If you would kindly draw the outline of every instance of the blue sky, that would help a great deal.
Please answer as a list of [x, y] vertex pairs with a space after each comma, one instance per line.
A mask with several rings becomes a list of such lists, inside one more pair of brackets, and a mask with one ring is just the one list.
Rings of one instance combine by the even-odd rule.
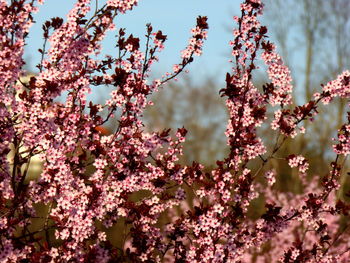
[[[141, 38], [145, 33], [145, 25], [150, 22], [155, 30], [161, 29], [168, 37], [165, 49], [159, 56], [160, 60], [159, 64], [154, 66], [153, 73], [156, 78], [166, 71], [171, 70], [173, 64], [180, 62], [180, 52], [187, 45], [187, 41], [190, 36], [190, 29], [195, 25], [197, 15], [208, 16], [209, 28], [208, 39], [205, 44], [204, 51], [202, 57], [197, 57], [188, 69], [190, 70], [189, 77], [199, 82], [209, 76], [222, 83], [224, 82], [225, 72], [230, 71], [229, 56], [230, 49], [228, 43], [232, 36], [229, 25], [232, 29], [235, 25], [232, 16], [239, 14], [239, 0], [179, 0], [175, 1], [165, 0], [140, 0], [138, 5], [132, 11], [120, 16], [116, 18], [116, 24], [117, 28], [127, 28], [127, 33], [131, 33]], [[52, 17], [59, 16], [65, 19], [67, 13], [73, 6], [75, 1], [71, 0], [46, 0], [44, 5], [40, 7], [40, 12], [33, 17], [37, 23], [32, 26], [26, 52], [25, 58], [30, 61], [31, 69], [40, 62], [40, 57], [37, 51], [42, 45], [42, 35], [41, 24]], [[104, 53], [113, 55], [116, 50], [113, 46], [116, 40], [115, 35], [117, 31], [110, 32], [104, 44]], [[103, 1], [99, 1], [101, 6]]]

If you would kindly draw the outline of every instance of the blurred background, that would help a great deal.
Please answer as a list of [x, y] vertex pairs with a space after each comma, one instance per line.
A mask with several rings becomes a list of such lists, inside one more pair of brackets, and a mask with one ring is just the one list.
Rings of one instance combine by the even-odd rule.
[[[196, 59], [189, 67], [190, 72], [181, 76], [177, 82], [173, 81], [151, 97], [155, 105], [147, 109], [144, 115], [147, 130], [161, 130], [168, 127], [174, 129], [184, 126], [189, 131], [184, 147], [184, 157], [180, 160], [184, 164], [189, 164], [196, 160], [210, 168], [214, 166], [217, 159], [222, 159], [227, 152], [225, 132], [227, 114], [224, 100], [219, 97], [218, 91], [225, 86], [225, 73], [230, 71], [230, 48], [228, 43], [232, 38], [232, 29], [236, 26], [232, 19], [234, 15], [240, 15], [238, 0], [180, 0], [176, 1], [140, 0], [139, 4], [133, 11], [116, 18], [117, 29], [126, 28], [128, 33], [144, 39], [146, 24], [151, 22], [154, 30], [162, 30], [168, 37], [165, 50], [159, 55], [159, 63], [153, 66], [152, 78], [158, 78], [171, 69], [172, 65], [180, 61], [180, 51], [185, 48], [197, 15], [208, 16], [209, 32], [202, 56]], [[275, 42], [282, 57], [291, 70], [294, 81], [294, 95], [295, 103], [300, 105], [310, 100], [314, 92], [321, 90], [321, 83], [326, 83], [334, 78], [345, 69], [350, 69], [349, 22], [350, 0], [267, 0], [262, 24], [267, 25], [271, 40]], [[320, 113], [313, 123], [304, 123], [308, 133], [299, 135], [293, 140], [286, 143], [279, 153], [283, 157], [295, 153], [304, 155], [310, 162], [309, 176], [316, 174], [321, 176], [328, 171], [329, 163], [334, 157], [331, 147], [332, 142], [331, 138], [336, 136], [336, 132], [345, 120], [347, 105], [345, 100], [338, 99], [333, 104], [319, 108]], [[42, 46], [42, 23], [52, 17], [58, 16], [63, 18], [73, 6], [74, 0], [56, 1], [47, 0], [35, 17], [36, 23], [32, 28], [26, 51], [27, 71], [33, 74], [37, 72], [35, 66], [40, 62], [40, 54], [36, 50]], [[273, 162], [272, 165], [280, 176], [278, 184], [281, 189], [287, 191], [300, 191], [296, 171], [290, 169], [286, 162]], [[117, 30], [109, 33], [103, 45], [103, 54], [114, 55]], [[94, 102], [101, 102], [108, 98], [111, 89], [106, 87], [95, 88], [90, 97]], [[268, 126], [265, 126], [259, 131], [267, 146], [274, 143], [275, 134]], [[255, 85], [260, 86], [269, 82], [261, 67], [254, 79]], [[109, 123], [106, 128], [113, 132], [114, 124]], [[347, 177], [343, 175], [343, 183], [347, 184]]]

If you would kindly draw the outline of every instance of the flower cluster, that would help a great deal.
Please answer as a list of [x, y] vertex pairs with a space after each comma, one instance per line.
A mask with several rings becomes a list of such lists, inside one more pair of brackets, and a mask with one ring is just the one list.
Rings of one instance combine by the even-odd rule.
[[265, 63], [268, 67], [267, 73], [272, 82], [273, 87], [273, 91], [271, 93], [270, 102], [272, 106], [279, 105], [287, 105], [291, 103], [291, 98], [292, 86], [291, 84], [292, 80], [289, 69], [284, 65], [282, 60], [280, 56], [275, 52], [276, 47], [269, 42], [265, 42], [261, 45], [264, 50], [261, 56]]
[[291, 168], [296, 167], [298, 168], [299, 172], [304, 174], [309, 167], [309, 165], [307, 161], [304, 157], [300, 155], [296, 156], [295, 155], [291, 155], [286, 159], [288, 159], [288, 163]]
[[204, 30], [208, 29], [208, 26], [206, 17], [198, 17], [197, 20], [197, 26], [191, 30], [192, 37], [189, 41], [189, 45], [186, 48], [186, 49], [181, 52], [182, 54], [182, 58], [184, 59], [188, 59], [194, 54], [198, 56], [202, 54], [203, 40], [207, 39], [207, 31]]
[[125, 13], [127, 10], [131, 10], [135, 4], [136, 6], [138, 2], [138, 0], [108, 0], [107, 2], [107, 6], [118, 9], [121, 13]]
[[[342, 220], [350, 214], [350, 205], [337, 197], [342, 171], [341, 157], [350, 153], [350, 119], [339, 129], [337, 143], [334, 147], [336, 157], [322, 178], [305, 176], [309, 165], [305, 158], [297, 153], [281, 158], [283, 143], [306, 130], [300, 124], [316, 116], [318, 102], [329, 103], [336, 97], [349, 98], [350, 73], [346, 71], [335, 80], [330, 82], [306, 104], [299, 106], [290, 106], [292, 89], [290, 73], [272, 43], [267, 40], [267, 28], [261, 25], [258, 18], [264, 9], [261, 0], [246, 0], [241, 5], [241, 17], [235, 17], [238, 27], [233, 31], [232, 50], [232, 72], [226, 74], [226, 85], [219, 93], [225, 98], [229, 115], [226, 132], [229, 154], [222, 160], [218, 160], [215, 167], [205, 167], [197, 162], [184, 166], [179, 161], [187, 131], [183, 126], [173, 133], [169, 130], [146, 131], [142, 116], [146, 107], [152, 105], [150, 95], [183, 71], [196, 55], [200, 55], [208, 30], [207, 17], [198, 17], [187, 46], [181, 53], [180, 62], [173, 66], [173, 72], [152, 81], [150, 71], [167, 38], [161, 31], [154, 31], [150, 23], [146, 27], [146, 43], [144, 49], [139, 38], [127, 33], [126, 29], [117, 30], [117, 56], [101, 56], [101, 42], [109, 31], [115, 29], [114, 18], [137, 6], [138, 0], [109, 0], [90, 15], [90, 0], [78, 0], [65, 21], [61, 18], [54, 18], [43, 24], [44, 46], [39, 51], [43, 57], [38, 66], [39, 73], [25, 81], [20, 80], [24, 74], [23, 50], [32, 20], [32, 13], [37, 11], [36, 3], [41, 1], [18, 0], [0, 1], [0, 262], [9, 262], [212, 262], [347, 262], [350, 255], [348, 223]], [[278, 160], [286, 160], [291, 168], [296, 167], [302, 176], [303, 190], [297, 194], [278, 191], [279, 176], [271, 166]], [[259, 136], [259, 127], [270, 123], [267, 112], [273, 108], [274, 113], [271, 128], [279, 131], [277, 140], [270, 149]], [[254, 85], [252, 80], [259, 53], [268, 68], [267, 72], [271, 81], [261, 88]], [[110, 99], [100, 104], [89, 102], [86, 97], [95, 86], [111, 86]], [[34, 158], [40, 158], [42, 168], [39, 177], [29, 177], [29, 167]], [[106, 132], [102, 126], [108, 122], [116, 126], [113, 132]], [[258, 213], [253, 209], [257, 202], [264, 202], [265, 208]], [[67, 96], [62, 103], [56, 100], [64, 91]], [[118, 235], [113, 235], [112, 229], [118, 229]]]

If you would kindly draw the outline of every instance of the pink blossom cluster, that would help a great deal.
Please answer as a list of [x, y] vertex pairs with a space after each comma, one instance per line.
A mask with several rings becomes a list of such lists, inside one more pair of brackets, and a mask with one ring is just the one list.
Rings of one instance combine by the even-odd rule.
[[[347, 69], [334, 80], [329, 82], [324, 86], [323, 85], [322, 93], [315, 93], [314, 96], [316, 99], [320, 100], [325, 104], [329, 104], [333, 99], [337, 97], [344, 98], [350, 98], [350, 73]], [[337, 138], [338, 143], [333, 146], [334, 150], [338, 155], [342, 154], [347, 156], [350, 152], [350, 118], [349, 120], [350, 114], [348, 112], [347, 122], [342, 125], [338, 131], [338, 140]]]
[[309, 165], [307, 161], [304, 157], [300, 155], [296, 156], [295, 155], [291, 155], [286, 159], [288, 159], [288, 163], [291, 168], [296, 167], [297, 167], [300, 173], [305, 173], [306, 171], [309, 167]]
[[[142, 118], [145, 108], [152, 105], [150, 95], [183, 71], [195, 56], [202, 53], [203, 42], [207, 37], [208, 26], [206, 17], [198, 17], [197, 24], [192, 30], [189, 42], [172, 72], [152, 81], [151, 66], [158, 60], [157, 53], [163, 49], [167, 37], [160, 31], [154, 31], [150, 23], [146, 27], [146, 43], [144, 49], [140, 40], [122, 28], [117, 31], [117, 56], [96, 57], [101, 51], [101, 42], [109, 31], [116, 28], [114, 18], [138, 5], [136, 0], [109, 0], [89, 17], [90, 0], [78, 0], [66, 19], [54, 18], [43, 24], [44, 46], [39, 51], [42, 56], [38, 74], [25, 83], [19, 79], [24, 74], [23, 49], [32, 19], [32, 13], [37, 11], [36, 1], [14, 0], [9, 3], [0, 0], [0, 99], [0, 262], [7, 262], [223, 262], [347, 262], [350, 250], [348, 224], [341, 220], [350, 213], [350, 205], [337, 197], [342, 172], [341, 157], [350, 153], [350, 123], [345, 123], [338, 132], [338, 140], [334, 148], [336, 156], [328, 172], [322, 178], [306, 176], [309, 165], [305, 158], [298, 154], [283, 156], [281, 149], [285, 141], [304, 131], [300, 124], [316, 116], [318, 102], [328, 103], [336, 96], [348, 98], [350, 73], [345, 72], [334, 81], [329, 82], [315, 98], [304, 105], [286, 108], [291, 102], [291, 83], [290, 72], [276, 52], [275, 46], [267, 40], [267, 28], [261, 25], [258, 18], [264, 7], [260, 0], [246, 0], [241, 5], [242, 17], [234, 17], [239, 27], [233, 31], [234, 40], [230, 42], [233, 58], [232, 72], [226, 74], [226, 87], [219, 92], [225, 97], [229, 115], [226, 132], [229, 154], [222, 160], [218, 160], [213, 168], [194, 162], [190, 165], [183, 165], [179, 162], [187, 131], [184, 127], [172, 133], [170, 129], [147, 131]], [[272, 161], [286, 160], [291, 168], [296, 167], [302, 176], [303, 192], [298, 194], [281, 192], [275, 187], [279, 176], [272, 167]], [[271, 128], [280, 132], [272, 147], [267, 147], [259, 134], [259, 128], [270, 121], [266, 113], [275, 106]], [[271, 82], [258, 89], [252, 80], [259, 52], [266, 65]], [[112, 88], [109, 99], [100, 104], [89, 102], [86, 97], [95, 87], [106, 85]], [[28, 174], [30, 164], [34, 157], [40, 157], [42, 169], [38, 178], [29, 179]], [[257, 199], [264, 201], [265, 209], [251, 217], [251, 209]], [[108, 122], [115, 126], [115, 131], [104, 135], [100, 128]], [[64, 92], [68, 95], [62, 103], [54, 100]], [[118, 236], [110, 236], [113, 228], [118, 230]]]
[[292, 80], [289, 69], [284, 65], [282, 60], [280, 56], [275, 52], [276, 47], [268, 42], [263, 44], [264, 51], [261, 56], [268, 68], [267, 72], [269, 77], [271, 80], [274, 87], [274, 92], [272, 92], [272, 96], [270, 98], [270, 102], [272, 106], [279, 105], [287, 105], [291, 103], [292, 99], [291, 95], [292, 91], [292, 83], [291, 85]]
[[[239, 29], [233, 32], [235, 39], [229, 43], [233, 49], [232, 53], [235, 58], [236, 63], [232, 75], [227, 72], [226, 79], [226, 87], [220, 91], [223, 96], [227, 97], [226, 104], [229, 110], [230, 117], [225, 134], [228, 138], [227, 142], [230, 147], [230, 160], [229, 165], [236, 170], [242, 162], [253, 159], [266, 152], [265, 146], [256, 133], [256, 128], [260, 126], [266, 118], [265, 114], [266, 110], [265, 106], [266, 102], [265, 98], [252, 83], [252, 71], [255, 67], [254, 63], [260, 44], [264, 37], [266, 27], [262, 27], [256, 17], [261, 13], [262, 5], [261, 1], [248, 1], [241, 5], [242, 15], [241, 19], [237, 17], [233, 18], [239, 23]], [[257, 44], [250, 44], [255, 42]]]
[[274, 170], [270, 170], [266, 172], [265, 175], [265, 179], [266, 179], [269, 186], [275, 185], [274, 184], [276, 181], [276, 172]]
[[337, 144], [333, 146], [335, 153], [340, 154], [346, 155], [350, 154], [350, 124], [348, 120], [348, 123], [343, 125], [342, 126], [338, 131], [338, 144]]
[[131, 10], [133, 7], [133, 6], [137, 5], [138, 1], [139, 0], [108, 0], [107, 2], [107, 6], [118, 9], [121, 13], [125, 13], [127, 10]]
[[[325, 93], [323, 98], [322, 98], [322, 102], [327, 105], [333, 98], [337, 97], [348, 98], [350, 95], [350, 82], [349, 84], [350, 78], [350, 71], [346, 70], [336, 78], [336, 79], [329, 82], [325, 85], [323, 87], [322, 92]], [[321, 97], [321, 93], [317, 93], [314, 95], [317, 99]]]
[[[295, 262], [299, 261], [304, 262], [346, 262], [349, 255], [348, 243], [343, 240], [348, 238], [349, 233], [343, 232], [340, 222], [342, 216], [335, 211], [342, 209], [346, 209], [344, 205], [341, 201], [337, 201], [336, 192], [322, 191], [319, 186], [319, 177], [315, 176], [305, 187], [303, 194], [287, 193], [282, 193], [270, 188], [260, 188], [268, 202], [272, 202], [283, 210], [288, 207], [297, 220], [291, 222], [288, 227], [288, 231], [284, 231], [276, 235], [269, 242], [271, 249], [269, 252], [262, 254], [257, 251], [258, 262], [270, 261], [275, 262]], [[335, 240], [336, 246], [334, 243], [326, 249], [326, 253], [322, 252], [322, 246], [320, 244], [329, 242], [330, 238], [339, 234], [343, 233], [339, 236], [339, 240]], [[323, 199], [324, 195], [327, 195], [327, 203]], [[246, 258], [253, 256], [247, 252]], [[315, 205], [319, 211], [318, 215], [316, 211]], [[309, 193], [306, 198], [304, 193]], [[318, 249], [322, 253], [317, 253]]]
[[189, 43], [185, 50], [181, 51], [183, 60], [184, 59], [188, 59], [194, 54], [198, 56], [202, 54], [203, 41], [207, 38], [207, 31], [203, 30], [208, 28], [206, 21], [206, 18], [202, 17], [197, 18], [197, 23], [198, 25], [196, 27], [191, 29], [191, 32], [192, 36], [189, 41]]

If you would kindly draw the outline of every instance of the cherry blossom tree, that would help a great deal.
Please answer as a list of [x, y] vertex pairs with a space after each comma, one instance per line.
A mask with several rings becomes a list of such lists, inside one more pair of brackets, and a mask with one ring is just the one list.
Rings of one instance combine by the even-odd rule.
[[[38, 75], [30, 77], [28, 84], [20, 80], [24, 73], [23, 49], [33, 20], [32, 15], [44, 1], [25, 0], [0, 1], [0, 135], [0, 233], [0, 262], [347, 262], [350, 248], [347, 216], [350, 206], [336, 196], [345, 158], [350, 152], [350, 112], [347, 121], [339, 130], [334, 146], [335, 159], [322, 177], [307, 174], [309, 163], [300, 153], [281, 157], [279, 150], [288, 138], [294, 138], [305, 131], [302, 124], [316, 117], [318, 104], [329, 104], [335, 97], [350, 98], [350, 72], [346, 71], [325, 85], [303, 106], [292, 105], [292, 79], [289, 71], [276, 51], [275, 45], [268, 40], [266, 27], [261, 25], [258, 19], [264, 9], [261, 0], [246, 0], [241, 5], [241, 16], [233, 18], [236, 24], [230, 44], [232, 48], [232, 71], [226, 74], [226, 85], [219, 93], [225, 98], [229, 115], [226, 132], [229, 154], [209, 171], [200, 163], [184, 166], [178, 162], [187, 131], [181, 127], [173, 134], [170, 130], [146, 131], [142, 118], [144, 109], [152, 106], [149, 96], [183, 71], [196, 55], [201, 55], [208, 28], [207, 17], [198, 17], [187, 46], [180, 55], [180, 62], [173, 66], [173, 71], [154, 81], [150, 75], [151, 65], [158, 60], [157, 55], [164, 47], [167, 36], [147, 25], [145, 44], [124, 29], [117, 30], [117, 57], [107, 56], [100, 59], [101, 43], [108, 31], [115, 29], [114, 18], [136, 8], [138, 0], [108, 0], [89, 17], [90, 0], [78, 0], [66, 19], [54, 18], [43, 25], [44, 41]], [[284, 193], [275, 188], [276, 172], [268, 169], [269, 163], [274, 160], [287, 163], [298, 171], [304, 191], [300, 194]], [[86, 96], [94, 86], [113, 86], [110, 98], [102, 104], [88, 102]], [[259, 57], [266, 65], [270, 83], [256, 88], [251, 81]], [[269, 124], [278, 134], [272, 148], [267, 147], [258, 135], [259, 126]], [[43, 162], [43, 168], [38, 178], [29, 180], [28, 171], [31, 161], [36, 156]], [[264, 210], [252, 217], [248, 214], [253, 201], [258, 198], [264, 201]], [[114, 122], [118, 128], [110, 135], [102, 134], [100, 127], [108, 121]], [[119, 242], [112, 242], [108, 229], [118, 226]], [[68, 94], [63, 104], [55, 101], [64, 91]], [[274, 110], [274, 119], [269, 119], [266, 114], [267, 109]], [[258, 167], [251, 167], [252, 162], [259, 163]]]

